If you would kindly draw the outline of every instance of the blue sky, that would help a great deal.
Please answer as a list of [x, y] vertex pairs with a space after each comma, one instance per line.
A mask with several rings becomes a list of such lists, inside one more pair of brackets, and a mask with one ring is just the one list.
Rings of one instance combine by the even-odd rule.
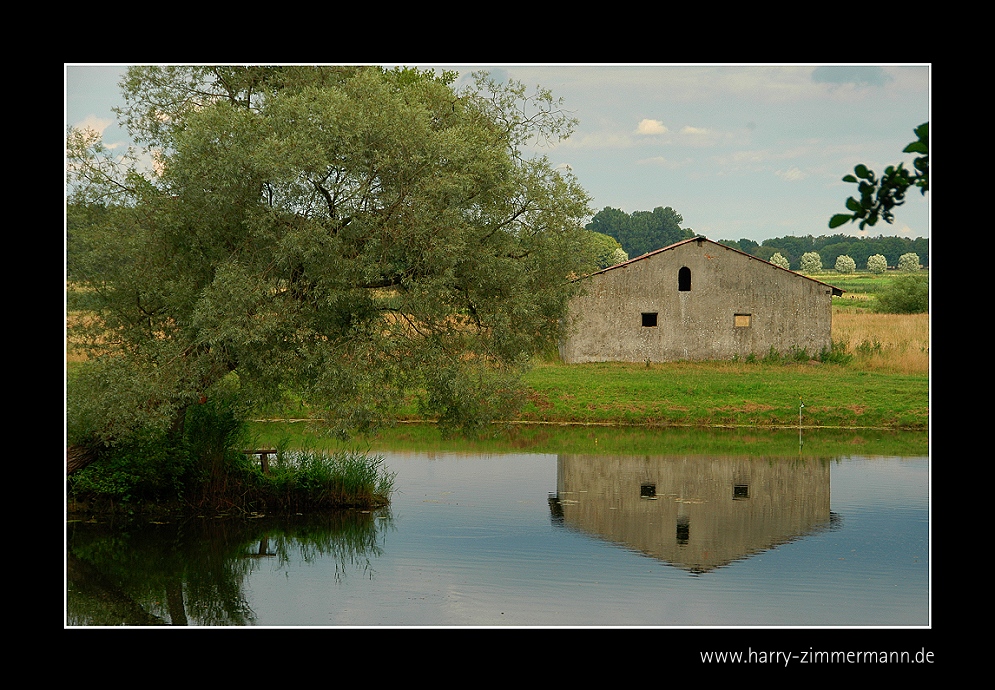
[[[580, 123], [569, 140], [542, 150], [554, 166], [568, 166], [591, 196], [595, 212], [607, 206], [630, 212], [669, 206], [683, 216], [684, 226], [713, 239], [763, 239], [786, 235], [860, 234], [854, 224], [830, 231], [829, 216], [844, 211], [844, 201], [856, 188], [840, 180], [860, 162], [879, 172], [887, 165], [913, 161], [902, 149], [915, 138], [913, 129], [930, 118], [930, 67], [926, 65], [797, 65], [791, 64], [641, 65], [487, 65], [413, 64], [459, 70], [464, 80], [472, 70], [486, 69], [496, 77], [550, 88]], [[106, 145], [128, 145], [127, 133], [117, 126], [111, 108], [124, 103], [117, 84], [126, 69], [123, 65], [65, 65], [66, 125], [87, 125], [102, 132]], [[929, 198], [914, 192], [897, 212], [894, 225], [880, 223], [867, 234], [929, 237]]]

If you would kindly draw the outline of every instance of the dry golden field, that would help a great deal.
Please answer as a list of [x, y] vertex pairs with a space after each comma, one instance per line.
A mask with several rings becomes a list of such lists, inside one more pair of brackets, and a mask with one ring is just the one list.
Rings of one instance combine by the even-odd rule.
[[929, 374], [929, 314], [895, 314], [861, 313], [833, 310], [832, 340], [845, 342], [849, 352], [855, 355], [853, 365], [865, 369], [907, 374]]
[[80, 322], [86, 317], [80, 312], [68, 312], [66, 316], [66, 322], [67, 330], [65, 344], [66, 363], [81, 362], [87, 358], [85, 353], [70, 340], [68, 333], [68, 329], [72, 324]]

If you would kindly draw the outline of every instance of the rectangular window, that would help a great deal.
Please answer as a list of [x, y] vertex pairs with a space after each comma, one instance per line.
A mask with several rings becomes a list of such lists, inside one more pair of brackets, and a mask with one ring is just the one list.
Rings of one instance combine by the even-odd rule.
[[657, 327], [657, 319], [658, 313], [642, 313], [642, 327]]
[[752, 314], [734, 314], [734, 326], [737, 328], [747, 328], [751, 326]]

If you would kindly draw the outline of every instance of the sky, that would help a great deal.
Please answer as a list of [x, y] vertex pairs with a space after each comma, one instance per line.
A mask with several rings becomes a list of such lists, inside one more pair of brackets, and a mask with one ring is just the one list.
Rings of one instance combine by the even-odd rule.
[[[891, 225], [882, 222], [862, 233], [854, 223], [830, 231], [829, 217], [845, 211], [845, 198], [856, 194], [856, 186], [840, 180], [861, 162], [880, 174], [886, 166], [904, 162], [910, 170], [914, 156], [901, 152], [915, 137], [913, 129], [930, 118], [930, 65], [850, 65], [744, 64], [686, 65], [613, 64], [536, 64], [466, 65], [412, 63], [417, 66], [459, 70], [461, 85], [473, 70], [487, 70], [500, 81], [509, 79], [550, 89], [579, 122], [571, 138], [540, 150], [553, 166], [569, 169], [592, 198], [592, 210], [614, 207], [629, 213], [669, 206], [683, 217], [683, 227], [714, 240], [765, 239], [790, 235], [893, 235], [929, 238], [929, 196], [911, 192]], [[118, 126], [111, 108], [124, 104], [118, 85], [126, 65], [66, 65], [65, 70], [66, 126], [88, 126], [102, 133], [105, 145], [125, 148], [130, 142], [126, 131]]]

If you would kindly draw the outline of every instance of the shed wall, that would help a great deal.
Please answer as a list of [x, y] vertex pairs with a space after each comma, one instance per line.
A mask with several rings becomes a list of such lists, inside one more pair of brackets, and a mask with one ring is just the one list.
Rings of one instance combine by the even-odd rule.
[[[570, 335], [561, 343], [560, 352], [563, 362], [624, 361], [637, 362], [654, 361], [729, 359], [735, 356], [764, 355], [772, 348], [785, 353], [796, 347], [815, 355], [831, 345], [831, 287], [710, 241], [696, 239], [582, 279], [583, 294], [572, 299], [570, 310]], [[680, 275], [682, 267], [690, 270], [690, 289], [681, 290]], [[655, 326], [652, 318], [643, 319], [643, 314], [656, 314]]]

